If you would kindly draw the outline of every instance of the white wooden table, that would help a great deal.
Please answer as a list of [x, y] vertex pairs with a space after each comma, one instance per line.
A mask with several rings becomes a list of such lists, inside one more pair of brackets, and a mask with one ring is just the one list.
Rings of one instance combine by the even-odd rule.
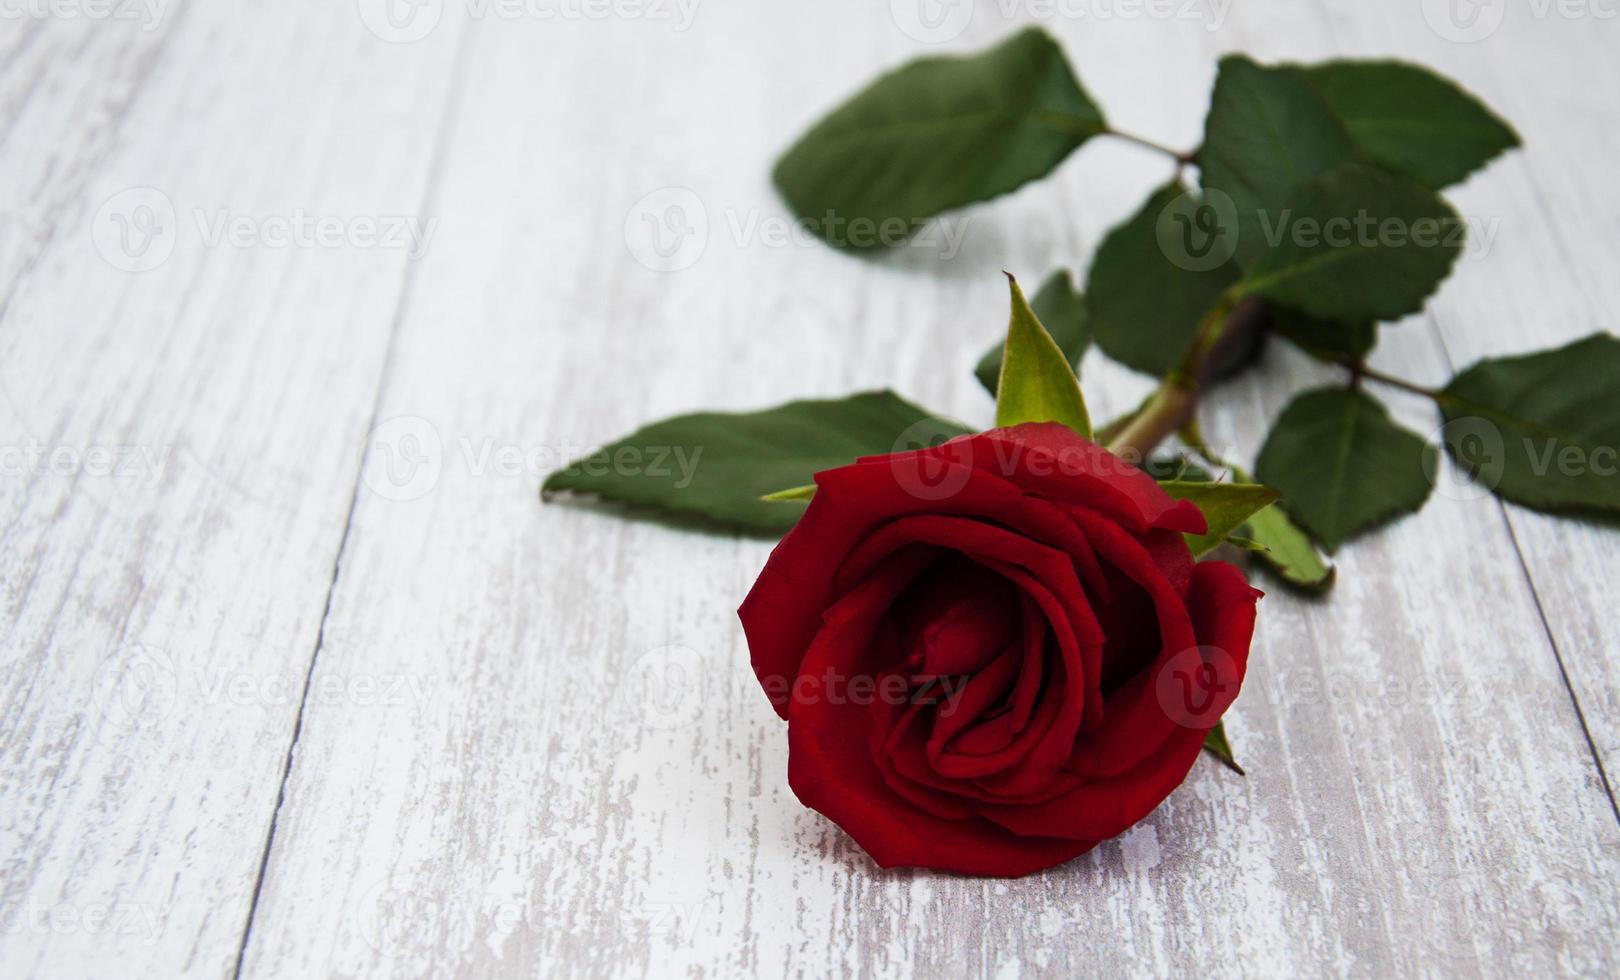
[[[558, 463], [657, 416], [887, 386], [954, 416], [987, 423], [991, 408], [969, 370], [1005, 321], [1003, 267], [1033, 280], [1060, 264], [1083, 269], [1101, 234], [1168, 174], [1162, 160], [1123, 143], [1088, 145], [1051, 180], [970, 212], [960, 254], [915, 251], [864, 262], [780, 233], [787, 215], [767, 181], [773, 157], [818, 114], [882, 68], [927, 51], [977, 48], [1034, 19], [1060, 37], [1087, 86], [1119, 125], [1178, 146], [1196, 146], [1217, 54], [1242, 49], [1268, 60], [1393, 55], [1433, 64], [1482, 95], [1520, 128], [1527, 145], [1454, 193], [1480, 242], [1425, 314], [1387, 331], [1373, 363], [1431, 383], [1479, 357], [1538, 348], [1620, 324], [1620, 22], [1613, 4], [1484, 3], [1473, 26], [1448, 25], [1443, 2], [1291, 0], [981, 4], [960, 33], [933, 45], [910, 2], [706, 0], [612, 7], [428, 0], [414, 21], [371, 1], [6, 4], [0, 23], [0, 537], [0, 976], [1020, 975], [1610, 975], [1620, 969], [1620, 532], [1518, 510], [1448, 482], [1421, 514], [1344, 549], [1337, 588], [1325, 603], [1270, 589], [1246, 685], [1228, 725], [1248, 778], [1206, 760], [1149, 820], [1070, 865], [1014, 882], [882, 871], [785, 787], [785, 732], [752, 682], [734, 610], [770, 545], [624, 521], [609, 509], [537, 503], [538, 480]], [[1210, 404], [1209, 434], [1250, 454], [1291, 391], [1321, 370], [1281, 349]], [[1083, 377], [1098, 416], [1129, 408], [1149, 382], [1094, 358]], [[648, 237], [670, 203], [683, 204], [687, 239]], [[1436, 428], [1425, 404], [1399, 399], [1396, 412], [1422, 433]]]

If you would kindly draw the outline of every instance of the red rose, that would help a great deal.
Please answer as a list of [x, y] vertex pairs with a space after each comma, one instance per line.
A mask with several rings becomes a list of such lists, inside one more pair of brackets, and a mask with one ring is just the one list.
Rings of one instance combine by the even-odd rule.
[[1182, 533], [1204, 533], [1205, 518], [1191, 502], [1172, 500], [1150, 477], [1062, 425], [1026, 424], [952, 440], [940, 447], [871, 458], [817, 475], [818, 490], [801, 522], [781, 541], [740, 610], [757, 677], [789, 727], [789, 782], [800, 799], [838, 823], [880, 864], [1004, 876], [1021, 875], [1066, 861], [1143, 819], [1183, 780], [1243, 678], [1259, 594], [1232, 565], [1214, 561], [1194, 563]]

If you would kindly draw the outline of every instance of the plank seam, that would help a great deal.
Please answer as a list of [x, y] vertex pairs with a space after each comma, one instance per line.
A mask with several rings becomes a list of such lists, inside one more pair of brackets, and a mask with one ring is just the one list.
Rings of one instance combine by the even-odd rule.
[[[1562, 652], [1550, 623], [1542, 597], [1517, 534], [1512, 515], [1503, 499], [1496, 498], [1494, 502], [1506, 530], [1522, 575], [1537, 613], [1542, 628], [1583, 736], [1587, 744], [1604, 791], [1616, 820], [1620, 824], [1620, 806], [1594, 737], [1566, 666]], [[1427, 318], [1430, 333], [1437, 345], [1449, 373], [1456, 375], [1457, 368], [1435, 316], [1431, 315]]]
[[[1620, 807], [1595, 738], [1588, 723], [1544, 606], [1534, 574], [1518, 538], [1514, 516], [1504, 501], [1498, 498], [1497, 503], [1524, 576], [1528, 584], [1562, 679], [1568, 692], [1583, 734], [1593, 755], [1593, 759], [1616, 820], [1620, 824]], [[1525, 155], [1526, 184], [1559, 252], [1560, 265], [1579, 274], [1580, 265], [1575, 260], [1536, 172], [1538, 168], [1534, 157]], [[1587, 283], [1583, 275], [1578, 283], [1583, 303], [1589, 313], [1601, 307], [1587, 292]], [[1437, 337], [1448, 365], [1454, 374], [1456, 369], [1437, 322], [1431, 322], [1431, 328]], [[1498, 78], [1493, 61], [1486, 59], [1485, 69], [1494, 79]]]
[[[291, 735], [283, 763], [278, 791], [265, 839], [240, 942], [230, 976], [240, 980], [256, 918], [303, 727], [312, 682], [325, 641], [327, 627], [362, 490], [366, 455], [362, 453], [354, 474], [349, 504], [332, 567], [331, 576]], [[454, 130], [464, 86], [474, 26], [465, 24], [458, 38], [445, 105], [437, 126], [419, 213], [429, 211], [438, 195], [448, 153], [449, 134]], [[420, 260], [407, 264], [385, 347], [366, 431], [375, 430], [384, 402], [402, 323], [409, 310]]]
[[[1517, 534], [1513, 519], [1505, 502], [1496, 497], [1495, 503], [1513, 549], [1522, 576], [1528, 589], [1542, 628], [1583, 736], [1587, 744], [1602, 785], [1616, 820], [1620, 824], [1620, 807], [1593, 735], [1567, 669], [1538, 587]], [[1456, 362], [1450, 351], [1437, 317], [1431, 310], [1425, 319], [1429, 334], [1436, 344], [1448, 373], [1454, 376], [1457, 372]], [[1332, 24], [1332, 12], [1323, 4], [1317, 7], [1323, 18], [1324, 25], [1336, 48], [1340, 46]], [[1545, 216], [1550, 215], [1538, 182], [1532, 176], [1527, 182], [1536, 201]], [[1566, 265], [1572, 267], [1566, 245], [1556, 231], [1557, 223], [1549, 221], [1548, 227], [1555, 229], [1554, 238]]]

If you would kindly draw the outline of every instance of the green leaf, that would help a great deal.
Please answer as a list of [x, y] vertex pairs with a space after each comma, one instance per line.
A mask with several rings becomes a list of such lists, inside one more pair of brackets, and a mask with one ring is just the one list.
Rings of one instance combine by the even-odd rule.
[[1405, 174], [1436, 190], [1458, 182], [1505, 151], [1521, 144], [1513, 129], [1476, 98], [1455, 83], [1423, 67], [1397, 61], [1333, 61], [1300, 69], [1344, 124], [1363, 157], [1388, 169]]
[[1331, 586], [1334, 578], [1334, 568], [1323, 560], [1308, 536], [1294, 524], [1280, 506], [1273, 505], [1263, 509], [1250, 518], [1247, 526], [1254, 543], [1259, 546], [1256, 552], [1259, 559], [1289, 583], [1313, 591], [1324, 591]]
[[883, 75], [820, 121], [784, 154], [774, 170], [774, 180], [794, 212], [831, 244], [859, 248], [895, 244], [920, 222], [943, 211], [1002, 195], [1045, 175], [1087, 139], [1107, 129], [1101, 112], [1081, 87], [1057, 43], [1040, 29], [1029, 29], [978, 55], [927, 57]]
[[[1050, 275], [1029, 304], [1036, 317], [1047, 329], [1076, 373], [1090, 339], [1090, 334], [1083, 297], [1074, 289], [1067, 269], [1059, 269]], [[992, 395], [996, 394], [1005, 344], [998, 343], [982, 357], [974, 372], [980, 382]]]
[[955, 422], [944, 421], [886, 390], [832, 400], [796, 401], [763, 411], [740, 413], [702, 413], [671, 418], [645, 427], [548, 476], [541, 491], [544, 498], [559, 492], [586, 494], [617, 502], [684, 523], [773, 535], [789, 529], [803, 512], [802, 504], [762, 501], [761, 496], [807, 483], [816, 472], [849, 464], [858, 457], [919, 448], [970, 431]]
[[[1256, 553], [1261, 560], [1291, 584], [1314, 591], [1324, 591], [1332, 586], [1335, 570], [1323, 561], [1309, 537], [1290, 520], [1279, 504], [1272, 504], [1253, 514], [1245, 527], [1250, 537], [1230, 536], [1227, 540]], [[1192, 450], [1211, 464], [1229, 469], [1233, 479], [1241, 483], [1253, 482], [1248, 473], [1240, 467], [1221, 458], [1207, 445], [1197, 421], [1193, 420], [1183, 427], [1179, 435]]]
[[1224, 722], [1220, 722], [1207, 733], [1203, 747], [1228, 767], [1240, 775], [1246, 775], [1245, 771], [1236, 761], [1224, 730]]
[[1314, 316], [1345, 321], [1392, 320], [1418, 311], [1450, 271], [1461, 249], [1464, 229], [1455, 212], [1437, 195], [1411, 180], [1366, 166], [1350, 165], [1310, 181], [1293, 205], [1278, 213], [1268, 232], [1277, 239], [1237, 288], [1243, 294], [1259, 295]]
[[[1099, 247], [1088, 274], [1086, 304], [1095, 341], [1106, 354], [1130, 367], [1160, 377], [1175, 368], [1195, 335], [1201, 319], [1239, 275], [1235, 265], [1201, 249], [1220, 249], [1217, 240], [1195, 242], [1191, 239], [1201, 234], [1194, 222], [1202, 201], [1175, 180], [1154, 192], [1139, 211], [1108, 233]], [[1211, 267], [1197, 259], [1200, 254], [1217, 262]]]
[[1358, 157], [1349, 133], [1316, 89], [1295, 69], [1262, 67], [1246, 57], [1234, 55], [1221, 60], [1206, 124], [1204, 144], [1197, 154], [1205, 192], [1218, 191], [1231, 201], [1222, 222], [1236, 221], [1236, 248], [1239, 264], [1247, 270], [1267, 249], [1261, 216], [1272, 220], [1307, 182]]
[[1207, 554], [1244, 525], [1250, 518], [1276, 501], [1281, 494], [1269, 487], [1255, 484], [1203, 483], [1168, 481], [1159, 484], [1173, 499], [1191, 500], [1205, 516], [1209, 529], [1205, 535], [1187, 535], [1188, 544], [1195, 558]]
[[1458, 375], [1442, 392], [1439, 403], [1447, 423], [1443, 431], [1445, 448], [1456, 462], [1501, 497], [1539, 510], [1620, 511], [1620, 346], [1620, 338], [1599, 333], [1557, 349], [1514, 357], [1484, 360]]
[[1301, 393], [1286, 408], [1268, 436], [1258, 461], [1256, 476], [1264, 483], [1283, 492], [1288, 513], [1331, 552], [1348, 537], [1420, 508], [1431, 491], [1425, 468], [1430, 449], [1423, 439], [1394, 423], [1383, 406], [1360, 391], [1335, 388]]
[[997, 395], [996, 425], [1000, 428], [1027, 422], [1055, 421], [1067, 425], [1085, 438], [1092, 438], [1092, 429], [1076, 375], [1066, 356], [1031, 309], [1015, 279], [1008, 274], [1012, 306]]
[[1349, 322], [1319, 318], [1296, 310], [1270, 305], [1268, 309], [1269, 328], [1315, 358], [1336, 363], [1359, 362], [1373, 349], [1377, 339], [1377, 324], [1369, 321]]

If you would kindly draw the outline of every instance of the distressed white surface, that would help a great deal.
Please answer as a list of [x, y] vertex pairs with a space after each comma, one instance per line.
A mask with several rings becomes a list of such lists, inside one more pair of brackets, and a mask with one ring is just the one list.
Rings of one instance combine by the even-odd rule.
[[[174, 9], [149, 33], [137, 22], [0, 21], [6, 53], [0, 103], [5, 220], [0, 235], [0, 444], [6, 448], [3, 615], [0, 691], [0, 974], [13, 977], [225, 975], [237, 958], [353, 487], [355, 448], [367, 430], [407, 260], [401, 253], [205, 247], [195, 215], [416, 211], [426, 182], [434, 106], [441, 104], [450, 61], [418, 56], [407, 73], [360, 40], [350, 11], [309, 4], [297, 18], [267, 7], [198, 4]], [[162, 266], [136, 276], [103, 260], [91, 228], [104, 203], [133, 187], [155, 187], [143, 200], [173, 207], [148, 255], [174, 248]], [[35, 446], [62, 451], [37, 473], [18, 454]], [[108, 476], [96, 453], [123, 453]]]
[[[955, 974], [1498, 975], [1620, 970], [1620, 828], [1597, 761], [1620, 759], [1616, 533], [1455, 494], [1341, 551], [1339, 587], [1322, 603], [1272, 588], [1230, 733], [1251, 775], [1242, 780], [1207, 762], [1145, 823], [1070, 865], [1012, 883], [881, 871], [785, 787], [785, 732], [753, 685], [733, 611], [769, 546], [623, 521], [609, 509], [537, 504], [541, 471], [651, 418], [698, 407], [746, 407], [883, 385], [972, 422], [991, 413], [969, 369], [1005, 317], [1001, 267], [1033, 280], [1058, 263], [1082, 268], [1101, 234], [1169, 172], [1153, 154], [1098, 141], [1047, 181], [967, 213], [965, 250], [947, 263], [925, 248], [866, 262], [767, 234], [786, 215], [766, 181], [772, 157], [817, 113], [878, 70], [925, 49], [897, 29], [886, 4], [704, 2], [691, 22], [473, 17], [458, 3], [416, 44], [379, 43], [349, 3], [172, 3], [157, 27], [89, 21], [0, 22], [0, 284], [4, 444], [173, 446], [155, 486], [44, 473], [0, 480], [7, 515], [0, 764], [0, 973], [10, 976], [169, 974], [254, 976]], [[1217, 53], [1244, 48], [1268, 59], [1394, 53], [1433, 63], [1480, 91], [1520, 127], [1530, 145], [1457, 191], [1461, 209], [1501, 228], [1422, 316], [1386, 332], [1376, 363], [1421, 380], [1443, 380], [1452, 366], [1616, 327], [1615, 51], [1616, 21], [1518, 13], [1474, 46], [1438, 38], [1415, 4], [1238, 0], [1222, 20], [1060, 18], [1046, 21], [1116, 124], [1181, 146], [1196, 144]], [[191, 211], [436, 219], [431, 247], [413, 264], [398, 249], [209, 247], [185, 236], [159, 270], [131, 276], [100, 260], [88, 229], [103, 201], [131, 185], [163, 188], [192, 234]], [[1281, 350], [1210, 401], [1209, 434], [1250, 454], [1294, 387], [1325, 372]], [[690, 269], [649, 271], [636, 201], [667, 186], [694, 192], [707, 217], [707, 247]], [[1130, 407], [1147, 382], [1093, 357], [1084, 378], [1099, 417]], [[400, 492], [367, 430], [390, 450], [426, 450], [431, 464]], [[1013, 29], [987, 2], [951, 48], [976, 48]], [[1427, 406], [1394, 399], [1409, 425], [1434, 430]]]

